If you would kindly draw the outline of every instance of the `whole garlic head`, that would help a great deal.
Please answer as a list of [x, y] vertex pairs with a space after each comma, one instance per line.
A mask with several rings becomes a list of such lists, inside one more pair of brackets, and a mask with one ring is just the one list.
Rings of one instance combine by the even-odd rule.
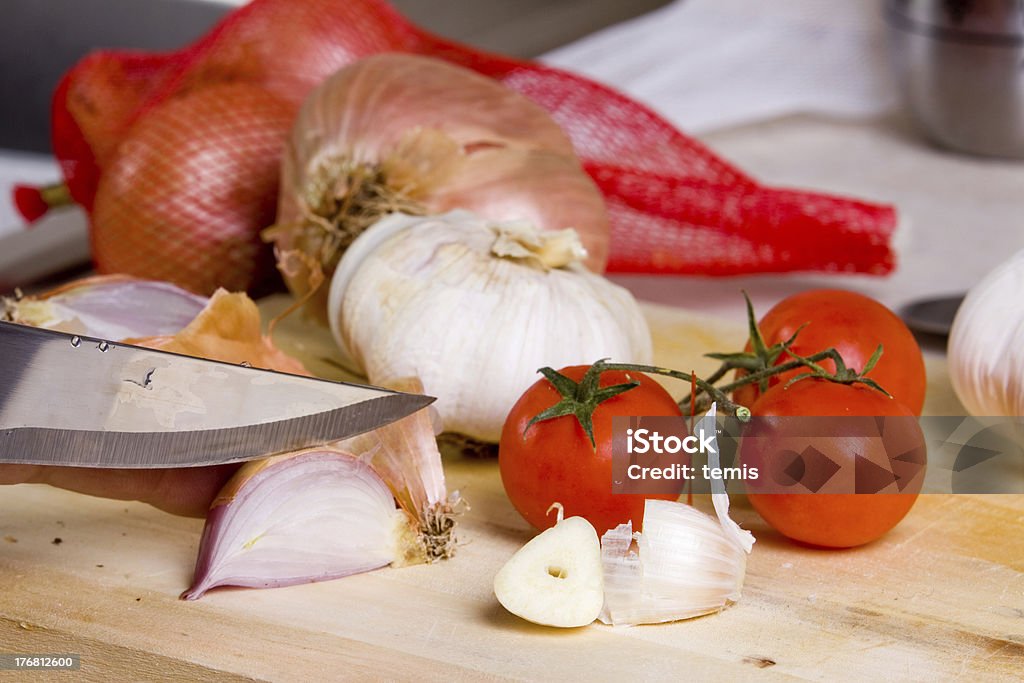
[[948, 347], [949, 369], [954, 390], [969, 413], [978, 416], [1024, 416], [1024, 250], [993, 271], [971, 290], [959, 309], [953, 324]]
[[328, 310], [331, 328], [347, 366], [366, 375], [371, 383], [385, 385], [400, 377], [415, 376], [422, 380], [425, 393], [435, 396], [445, 430], [496, 443], [510, 407], [535, 379], [539, 367], [590, 363], [605, 357], [621, 362], [651, 363], [652, 345], [649, 328], [630, 292], [587, 270], [579, 261], [586, 254], [572, 230], [544, 234], [525, 223], [493, 223], [462, 210], [423, 218], [396, 213], [378, 222], [354, 241], [341, 260], [331, 282]]

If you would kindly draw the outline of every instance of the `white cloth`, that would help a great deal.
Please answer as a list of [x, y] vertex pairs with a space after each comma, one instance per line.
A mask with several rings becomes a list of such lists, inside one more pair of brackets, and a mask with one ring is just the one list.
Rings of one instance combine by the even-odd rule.
[[615, 87], [649, 105], [685, 131], [695, 134], [796, 113], [812, 113], [843, 118], [872, 117], [894, 106], [898, 94], [889, 70], [881, 3], [877, 0], [790, 0], [766, 2], [747, 0], [680, 0], [629, 22], [623, 22], [545, 55], [543, 62], [577, 72]]

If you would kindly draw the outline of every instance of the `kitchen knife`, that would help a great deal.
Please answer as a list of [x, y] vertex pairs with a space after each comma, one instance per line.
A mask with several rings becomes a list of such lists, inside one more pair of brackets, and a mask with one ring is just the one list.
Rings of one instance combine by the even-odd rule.
[[434, 398], [353, 384], [328, 381], [195, 358], [100, 339], [0, 322], [0, 462], [114, 468], [155, 468], [200, 466], [249, 460], [331, 442], [383, 426], [429, 405]]

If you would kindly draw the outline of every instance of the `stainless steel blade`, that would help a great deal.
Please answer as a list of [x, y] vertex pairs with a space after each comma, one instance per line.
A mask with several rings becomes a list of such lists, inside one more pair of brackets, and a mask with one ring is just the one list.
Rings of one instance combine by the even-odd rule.
[[327, 443], [380, 427], [429, 405], [433, 398], [232, 365], [9, 323], [0, 323], [0, 462], [123, 468], [149, 468], [193, 466], [242, 461]]

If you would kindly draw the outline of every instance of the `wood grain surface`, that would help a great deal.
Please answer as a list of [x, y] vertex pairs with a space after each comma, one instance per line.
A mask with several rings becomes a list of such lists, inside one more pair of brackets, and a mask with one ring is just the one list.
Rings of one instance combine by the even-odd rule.
[[[443, 564], [383, 570], [330, 582], [268, 590], [218, 589], [196, 603], [176, 598], [189, 583], [202, 521], [173, 517], [142, 505], [96, 499], [38, 486], [6, 487], [0, 497], [0, 653], [81, 653], [82, 669], [65, 677], [86, 680], [327, 680], [339, 678], [613, 680], [684, 678], [694, 680], [1020, 680], [1024, 665], [1024, 500], [1019, 496], [923, 496], [901, 525], [880, 541], [853, 551], [821, 551], [795, 546], [768, 529], [741, 497], [733, 501], [736, 520], [757, 536], [741, 601], [719, 614], [674, 624], [621, 628], [599, 625], [565, 631], [533, 626], [505, 612], [493, 597], [490, 584], [497, 569], [532, 533], [504, 497], [495, 462], [450, 454], [445, 462], [450, 489], [459, 489], [473, 507], [462, 517], [460, 552]], [[704, 349], [736, 347], [743, 336], [742, 326], [648, 305], [658, 363], [702, 371]], [[335, 375], [328, 337], [291, 319], [278, 331], [283, 347], [300, 354], [313, 371]], [[956, 406], [940, 361], [932, 361], [928, 409], [937, 413]], [[55, 672], [26, 675], [0, 671], [1, 680], [53, 680]], [[264, 305], [267, 312], [281, 309], [277, 299]]]

